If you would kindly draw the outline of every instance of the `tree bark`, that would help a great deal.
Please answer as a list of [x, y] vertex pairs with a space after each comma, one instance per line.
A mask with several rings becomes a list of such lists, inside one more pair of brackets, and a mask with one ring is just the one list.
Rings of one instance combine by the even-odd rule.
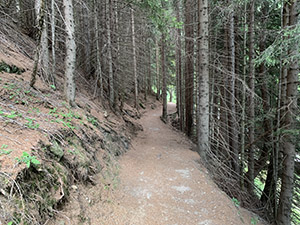
[[235, 32], [234, 17], [234, 13], [233, 8], [229, 15], [229, 33], [228, 31], [229, 37], [229, 55], [229, 69], [230, 73], [229, 78], [229, 99], [230, 111], [228, 114], [229, 117], [228, 120], [230, 139], [229, 138], [230, 144], [230, 149], [233, 154], [233, 167], [235, 171], [237, 176], [239, 176], [240, 172], [239, 150], [238, 147], [238, 130], [237, 126], [236, 109], [235, 101], [236, 97], [235, 90], [235, 80], [236, 82], [235, 73]]
[[206, 152], [210, 149], [209, 138], [209, 120], [210, 122], [209, 115], [209, 30], [208, 26], [209, 22], [208, 5], [208, 0], [199, 0], [197, 4], [200, 4], [199, 20], [200, 26], [200, 32], [201, 36], [199, 42], [199, 52], [201, 59], [199, 66], [199, 107], [198, 130], [198, 146], [199, 152], [203, 160], [206, 160]]
[[[149, 40], [148, 47], [148, 71], [147, 86], [147, 94], [151, 94], [152, 92], [152, 79], [151, 64], [151, 44]], [[147, 95], [146, 96], [147, 98]]]
[[[43, 13], [42, 19], [43, 17], [43, 26], [41, 34], [41, 38], [40, 43], [41, 41], [40, 56], [40, 62], [42, 70], [43, 71], [45, 75], [45, 78], [49, 83], [51, 79], [51, 73], [49, 69], [49, 57], [48, 38], [48, 27], [46, 23], [47, 19], [46, 6], [46, 2], [42, 0], [36, 0], [35, 10], [36, 12], [37, 22], [37, 24], [41, 16], [40, 14], [41, 10], [46, 11], [41, 13]], [[44, 9], [41, 9], [42, 5], [44, 5], [43, 8]]]
[[109, 99], [110, 107], [113, 108], [114, 108], [114, 88], [113, 69], [112, 48], [111, 26], [111, 20], [112, 20], [111, 16], [112, 5], [111, 0], [106, 0], [106, 6], [107, 32], [108, 58], [109, 80]]
[[75, 27], [73, 11], [73, 4], [72, 0], [63, 0], [65, 18], [66, 34], [67, 32], [66, 39], [66, 48], [65, 69], [65, 94], [66, 98], [71, 106], [75, 106], [75, 85], [74, 76], [75, 72], [76, 56], [76, 52], [75, 31]]
[[192, 135], [193, 119], [193, 108], [194, 100], [193, 102], [194, 82], [194, 56], [193, 58], [194, 50], [194, 46], [193, 35], [194, 31], [193, 24], [193, 13], [192, 15], [193, 7], [193, 2], [192, 0], [188, 0], [186, 1], [185, 18], [185, 50], [186, 54], [185, 59], [185, 131], [188, 137]]
[[[181, 58], [182, 56], [181, 47], [182, 49], [181, 42], [181, 29], [179, 28], [177, 28], [176, 33], [177, 37], [176, 38], [176, 67], [177, 87], [177, 94], [176, 92], [177, 100], [177, 108], [179, 120], [179, 126], [181, 131], [185, 130], [184, 129], [183, 127], [184, 121], [184, 111], [183, 104], [182, 77], [182, 62]], [[177, 22], [180, 22], [181, 18], [180, 17], [180, 1], [177, 1], [175, 8], [176, 12]]]
[[[255, 76], [254, 55], [254, 16], [255, 4], [255, 0], [250, 1], [250, 9], [249, 30], [249, 86], [250, 90], [249, 103], [249, 118], [250, 122], [249, 131], [249, 143], [253, 143], [254, 143], [255, 137], [255, 126], [254, 122], [255, 116], [255, 100], [254, 102], [255, 94]], [[251, 144], [250, 149], [249, 147], [248, 162], [248, 189], [250, 193], [253, 193], [254, 183], [254, 160], [255, 148], [254, 144]]]
[[133, 59], [133, 63], [134, 81], [134, 90], [135, 90], [134, 94], [135, 98], [135, 108], [138, 109], [138, 83], [137, 66], [137, 61], [136, 50], [135, 29], [134, 12], [133, 8], [132, 10], [131, 8], [131, 19], [132, 37], [132, 41]]
[[55, 36], [56, 30], [56, 20], [55, 16], [56, 16], [55, 0], [51, 0], [51, 33], [52, 51], [52, 69], [51, 74], [52, 72], [51, 79], [52, 77], [51, 81], [53, 85], [56, 85], [55, 81], [56, 79], [56, 74], [55, 76], [56, 70], [56, 34]]
[[162, 98], [163, 102], [162, 117], [163, 121], [167, 121], [167, 85], [166, 72], [165, 65], [166, 67], [165, 58], [165, 35], [164, 31], [162, 31], [161, 52], [161, 56], [162, 74]]
[[246, 158], [245, 146], [246, 144], [245, 139], [246, 141], [246, 133], [245, 135], [246, 127], [246, 81], [246, 77], [247, 57], [246, 59], [247, 51], [247, 33], [246, 29], [247, 25], [247, 7], [248, 5], [246, 1], [244, 4], [244, 18], [243, 25], [244, 29], [243, 42], [243, 74], [242, 78], [243, 78], [242, 88], [242, 92], [241, 94], [242, 99], [241, 126], [241, 175], [241, 181], [240, 185], [242, 190], [246, 189], [245, 188], [245, 179], [244, 174]]
[[[282, 54], [283, 56], [283, 50], [281, 50], [280, 75], [279, 79], [278, 88], [277, 113], [276, 134], [277, 132], [276, 141], [275, 151], [274, 158], [274, 180], [278, 181], [279, 163], [279, 152], [281, 151], [283, 143], [284, 144], [281, 139], [282, 135], [280, 134], [281, 130], [281, 127], [284, 127], [283, 120], [285, 112], [285, 108], [284, 110], [286, 99], [286, 87], [287, 81], [286, 83], [287, 73], [287, 64], [286, 66], [283, 62]], [[287, 4], [283, 4], [281, 15], [281, 26], [284, 31], [289, 24], [289, 5]], [[277, 201], [275, 201], [274, 210], [275, 217], [277, 220], [278, 214], [278, 205]], [[276, 184], [278, 183], [275, 183], [275, 193], [277, 193]], [[286, 36], [282, 38], [286, 39]]]
[[160, 98], [160, 74], [159, 59], [159, 46], [157, 38], [156, 41], [156, 47], [155, 45], [156, 51], [156, 88], [157, 86], [156, 99], [159, 100]]
[[37, 41], [38, 43], [35, 54], [34, 61], [33, 71], [31, 75], [30, 86], [33, 87], [34, 87], [36, 81], [36, 77], [40, 60], [40, 56], [42, 45], [42, 35], [44, 31], [43, 31], [45, 27], [44, 25], [45, 21], [44, 17], [45, 11], [44, 12], [45, 7], [45, 3], [44, 0], [40, 0], [35, 2], [35, 7], [36, 11], [38, 10], [40, 11], [36, 13], [37, 15], [38, 30], [37, 37]]
[[103, 81], [101, 63], [101, 54], [99, 42], [99, 34], [98, 15], [98, 9], [97, 0], [94, 0], [94, 14], [95, 32], [96, 51], [96, 82], [95, 86], [94, 97], [96, 97], [97, 90], [98, 86], [98, 81], [100, 85], [99, 90], [100, 88], [100, 98], [103, 99]]
[[[298, 60], [295, 58], [291, 58], [287, 74], [286, 102], [285, 107], [284, 124], [285, 132], [282, 138], [284, 144], [282, 149], [283, 155], [283, 164], [281, 181], [282, 181], [279, 203], [278, 214], [277, 220], [279, 225], [287, 225], [291, 224], [291, 214], [293, 194], [295, 161], [296, 134], [292, 132], [296, 129], [296, 124], [295, 115], [297, 115], [297, 110], [298, 88], [299, 81], [298, 72], [299, 74]], [[294, 28], [298, 21], [298, 0], [290, 0], [284, 4], [289, 4], [289, 24], [290, 30]], [[298, 55], [298, 48], [299, 47], [295, 46], [290, 47], [288, 56], [292, 57]]]

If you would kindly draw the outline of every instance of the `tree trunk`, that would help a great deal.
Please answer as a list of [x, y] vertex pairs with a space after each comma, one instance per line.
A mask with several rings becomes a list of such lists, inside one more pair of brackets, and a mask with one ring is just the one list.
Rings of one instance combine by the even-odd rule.
[[135, 29], [134, 12], [133, 8], [132, 10], [131, 8], [131, 19], [132, 37], [132, 41], [133, 59], [133, 64], [134, 80], [134, 84], [135, 90], [134, 94], [135, 98], [135, 108], [138, 109], [138, 83], [137, 66], [136, 50]]
[[[222, 79], [220, 83], [221, 87], [220, 88], [220, 125], [221, 143], [219, 146], [219, 151], [223, 157], [223, 161], [225, 162], [226, 166], [230, 167], [231, 162], [231, 158], [229, 142], [230, 135], [229, 128], [229, 120], [228, 122], [229, 116], [229, 99], [230, 94], [227, 92], [231, 89], [229, 89], [229, 79], [228, 72], [224, 69], [221, 73]], [[224, 36], [224, 58], [222, 61], [225, 69], [226, 67], [229, 72], [231, 70], [227, 68], [229, 63], [229, 32], [228, 27], [226, 22], [224, 25], [224, 32], [223, 30]]]
[[94, 0], [94, 14], [95, 32], [96, 50], [96, 82], [95, 86], [94, 97], [96, 97], [97, 90], [98, 86], [98, 81], [100, 85], [99, 90], [100, 88], [100, 98], [103, 99], [103, 81], [101, 63], [101, 58], [100, 60], [101, 54], [99, 43], [99, 34], [98, 15], [98, 7], [97, 2], [98, 1]]
[[[283, 127], [283, 120], [285, 112], [285, 108], [284, 110], [286, 99], [286, 89], [287, 67], [288, 66], [283, 63], [282, 55], [284, 50], [281, 50], [280, 75], [279, 79], [278, 88], [277, 113], [276, 134], [277, 132], [276, 141], [275, 151], [273, 163], [274, 161], [274, 180], [278, 181], [279, 163], [279, 153], [282, 148], [281, 132], [281, 127]], [[286, 28], [289, 24], [289, 5], [287, 4], [283, 4], [281, 15], [281, 20], [282, 18], [281, 25], [282, 29], [286, 29]], [[274, 210], [275, 217], [277, 220], [278, 212], [278, 205], [277, 201], [275, 201]], [[277, 183], [275, 185], [275, 193], [277, 193], [276, 185]], [[282, 38], [286, 39], [286, 36]]]
[[241, 181], [240, 185], [242, 190], [246, 189], [245, 188], [245, 179], [244, 174], [246, 158], [245, 148], [246, 142], [245, 144], [246, 134], [245, 135], [246, 128], [246, 124], [245, 126], [246, 120], [246, 77], [247, 57], [246, 59], [247, 51], [247, 33], [246, 29], [247, 25], [247, 7], [248, 5], [246, 1], [244, 4], [244, 18], [243, 25], [244, 29], [243, 42], [243, 74], [242, 79], [243, 77], [242, 90], [242, 94], [241, 92], [242, 98], [242, 104], [241, 109], [242, 107], [241, 118], [241, 166]]
[[112, 51], [112, 47], [111, 28], [111, 20], [112, 20], [111, 16], [112, 5], [111, 0], [106, 0], [106, 6], [107, 32], [108, 58], [109, 76], [109, 99], [110, 107], [113, 108], [114, 108], [114, 87], [113, 70], [113, 66]]
[[156, 48], [155, 46], [156, 50], [156, 78], [157, 76], [156, 81], [156, 85], [157, 89], [156, 98], [158, 101], [160, 98], [160, 75], [159, 60], [159, 46], [157, 38], [156, 40]]
[[65, 18], [66, 34], [67, 32], [66, 39], [66, 44], [65, 73], [65, 95], [70, 105], [73, 106], [75, 105], [75, 86], [74, 75], [75, 73], [76, 55], [75, 30], [75, 27], [73, 11], [73, 4], [72, 0], [63, 0]]
[[165, 121], [167, 121], [167, 86], [165, 66], [165, 35], [164, 31], [162, 31], [161, 52], [161, 56], [162, 74], [162, 96], [163, 104], [162, 115], [162, 119]]
[[[274, 160], [275, 155], [273, 150], [274, 148], [271, 136], [271, 134], [269, 134], [264, 137], [263, 142], [262, 152], [260, 158], [264, 158], [262, 163], [258, 163], [260, 164], [255, 167], [259, 167], [258, 171], [254, 173], [258, 174], [265, 165], [267, 160], [269, 161], [267, 172], [267, 176], [261, 198], [261, 201], [265, 206], [270, 214], [270, 216], [274, 216], [274, 212], [276, 201], [276, 185], [277, 179], [274, 179], [275, 168], [274, 167]], [[261, 83], [261, 94], [263, 102], [263, 106], [264, 114], [267, 115], [270, 110], [270, 97], [268, 93], [268, 89], [267, 80], [265, 76], [266, 69], [263, 63], [260, 67], [260, 73], [261, 81], [258, 83]], [[268, 132], [272, 130], [272, 121], [269, 117], [265, 117], [263, 122], [264, 132]], [[261, 52], [265, 50], [264, 43], [264, 39], [261, 42]]]
[[235, 171], [237, 176], [239, 176], [240, 172], [239, 150], [238, 147], [238, 136], [236, 112], [235, 100], [236, 96], [235, 91], [235, 79], [236, 81], [235, 74], [235, 36], [234, 13], [235, 12], [231, 11], [229, 17], [229, 33], [228, 31], [229, 37], [229, 49], [228, 47], [229, 53], [229, 59], [228, 63], [230, 73], [229, 78], [229, 98], [230, 112], [228, 113], [229, 119], [228, 117], [229, 132], [230, 136], [229, 140], [230, 144], [230, 149], [233, 154], [233, 167]]
[[33, 71], [31, 75], [30, 86], [33, 87], [34, 87], [36, 81], [36, 77], [40, 60], [40, 56], [42, 45], [42, 35], [44, 31], [43, 31], [45, 27], [44, 23], [45, 23], [44, 15], [45, 13], [44, 8], [45, 10], [45, 4], [44, 0], [40, 0], [35, 2], [35, 7], [36, 11], [38, 8], [39, 12], [35, 13], [38, 15], [38, 21], [37, 19], [38, 26], [37, 41], [38, 43], [35, 54], [34, 61]]
[[[270, 218], [276, 218], [275, 213], [277, 202], [276, 191], [276, 187], [277, 179], [274, 175], [277, 169], [275, 165], [275, 156], [276, 158], [275, 148], [272, 135], [273, 125], [273, 120], [268, 116], [264, 116], [263, 123], [264, 133], [268, 132], [263, 139], [262, 149], [261, 150], [262, 152], [259, 160], [255, 165], [255, 174], [257, 174], [264, 168], [268, 160], [269, 162], [267, 170], [267, 176], [260, 200], [264, 206], [266, 208]], [[272, 110], [269, 92], [268, 83], [270, 83], [267, 76], [265, 64], [260, 64], [259, 79], [258, 83], [262, 85], [260, 86], [263, 108], [264, 115], [268, 115], [271, 110]], [[260, 42], [260, 52], [265, 51], [266, 47], [266, 35], [263, 29], [261, 33]], [[267, 12], [267, 7], [263, 6], [262, 24], [266, 24]]]
[[193, 57], [194, 51], [194, 46], [193, 35], [194, 31], [193, 24], [193, 13], [192, 15], [193, 7], [193, 2], [192, 0], [188, 0], [186, 1], [185, 18], [185, 38], [186, 36], [185, 42], [186, 44], [185, 49], [186, 53], [185, 62], [185, 113], [185, 131], [188, 137], [192, 135], [193, 119], [193, 106], [194, 102], [193, 102], [194, 80], [194, 61]]
[[[183, 99], [182, 82], [182, 65], [181, 54], [182, 56], [181, 47], [181, 29], [179, 28], [177, 28], [176, 33], [177, 37], [176, 38], [176, 67], [177, 87], [177, 94], [176, 92], [177, 100], [177, 106], [179, 121], [179, 126], [181, 131], [183, 131], [184, 117]], [[176, 12], [177, 22], [180, 22], [181, 18], [180, 17], [180, 1], [177, 1], [177, 3], [175, 7], [176, 8]]]
[[249, 118], [250, 122], [249, 131], [249, 142], [251, 145], [249, 149], [248, 160], [248, 189], [250, 193], [253, 193], [254, 183], [254, 162], [255, 148], [253, 142], [254, 144], [255, 136], [255, 127], [254, 123], [255, 115], [255, 100], [254, 102], [255, 94], [255, 76], [254, 55], [254, 16], [255, 4], [255, 0], [250, 1], [250, 5], [249, 38], [249, 72], [249, 86], [250, 90], [249, 103]]
[[[286, 131], [282, 138], [284, 144], [282, 149], [283, 155], [282, 181], [277, 220], [279, 225], [287, 225], [291, 224], [291, 213], [293, 193], [294, 181], [295, 158], [296, 138], [297, 140], [296, 134], [292, 131], [296, 129], [295, 115], [297, 115], [298, 111], [297, 107], [298, 89], [299, 78], [298, 75], [299, 72], [298, 61], [295, 56], [295, 58], [291, 58], [287, 74], [287, 78], [286, 99], [284, 121], [284, 127]], [[290, 0], [284, 4], [289, 4], [289, 26], [292, 30], [297, 23], [298, 7], [298, 0]], [[291, 57], [298, 55], [298, 48], [294, 46], [290, 47], [288, 56]]]
[[119, 98], [119, 94], [120, 90], [119, 85], [120, 84], [119, 77], [119, 64], [118, 60], [119, 56], [119, 47], [120, 49], [119, 42], [119, 35], [117, 35], [118, 33], [119, 28], [118, 9], [118, 1], [112, 1], [111, 11], [112, 21], [112, 27], [111, 25], [112, 33], [112, 42], [115, 46], [113, 47], [114, 51], [112, 53], [113, 64], [113, 68], [114, 92], [114, 106], [116, 106], [118, 102]]
[[55, 49], [56, 37], [55, 33], [56, 31], [56, 21], [55, 17], [56, 15], [55, 0], [51, 0], [51, 31], [52, 37], [51, 35], [52, 49], [52, 69], [51, 74], [52, 72], [51, 78], [52, 78], [51, 82], [53, 85], [57, 85], [55, 84], [56, 76], [55, 77], [56, 70], [56, 47]]
[[199, 66], [199, 103], [198, 134], [198, 146], [199, 152], [203, 160], [206, 160], [206, 153], [210, 147], [209, 140], [209, 120], [210, 122], [209, 115], [209, 31], [208, 27], [209, 23], [208, 4], [208, 0], [199, 0], [197, 4], [200, 4], [199, 20], [200, 26], [200, 32], [201, 36], [199, 46], [199, 52], [201, 59]]
[[[40, 17], [42, 17], [44, 21], [43, 22], [43, 26], [41, 34], [41, 42], [40, 57], [40, 61], [41, 67], [47, 81], [50, 82], [51, 78], [51, 73], [49, 69], [49, 57], [48, 38], [48, 27], [46, 23], [47, 19], [46, 6], [46, 2], [43, 0], [36, 0], [35, 9], [36, 12], [37, 24], [40, 19]], [[40, 15], [41, 10], [46, 11], [41, 13], [43, 13], [43, 16]], [[44, 4], [43, 9], [41, 9], [42, 5], [43, 4]]]
[[147, 87], [147, 94], [151, 94], [152, 92], [152, 78], [151, 74], [152, 76], [151, 69], [151, 44], [149, 40], [148, 49], [148, 72]]

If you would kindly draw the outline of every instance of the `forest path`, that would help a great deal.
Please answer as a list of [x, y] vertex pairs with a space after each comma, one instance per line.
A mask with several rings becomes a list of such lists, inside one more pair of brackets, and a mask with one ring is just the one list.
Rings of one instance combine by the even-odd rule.
[[[103, 215], [91, 223], [93, 224], [148, 225], [223, 225], [232, 224], [236, 225], [247, 224], [251, 224], [251, 214], [242, 209], [236, 208], [232, 201], [221, 191], [217, 187], [210, 179], [206, 171], [198, 162], [200, 160], [199, 155], [195, 152], [191, 151], [191, 144], [185, 136], [174, 130], [160, 120], [161, 108], [147, 111], [139, 122], [143, 125], [144, 131], [139, 133], [138, 137], [134, 139], [132, 149], [123, 156], [120, 160], [120, 185], [117, 190], [117, 202], [114, 203], [109, 215]], [[175, 104], [169, 104], [169, 113], [175, 110]]]

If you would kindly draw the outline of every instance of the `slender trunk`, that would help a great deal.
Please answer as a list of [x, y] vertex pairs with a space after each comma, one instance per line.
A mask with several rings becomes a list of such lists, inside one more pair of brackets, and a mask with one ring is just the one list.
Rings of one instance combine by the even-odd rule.
[[96, 50], [96, 82], [95, 86], [94, 97], [96, 97], [97, 90], [98, 86], [98, 81], [100, 85], [100, 98], [103, 99], [103, 79], [102, 74], [101, 61], [100, 56], [101, 58], [101, 52], [99, 44], [99, 34], [98, 15], [98, 9], [97, 2], [98, 1], [94, 0], [94, 14], [95, 32]]
[[[222, 137], [221, 141], [221, 145], [219, 145], [219, 150], [220, 152], [223, 156], [223, 161], [227, 164], [225, 165], [230, 166], [231, 162], [231, 158], [229, 142], [230, 135], [229, 128], [229, 120], [228, 122], [229, 116], [229, 92], [228, 94], [229, 88], [229, 79], [228, 72], [225, 70], [221, 72], [222, 77], [222, 81], [220, 83], [221, 87], [220, 88], [220, 121], [221, 125], [220, 128], [220, 132]], [[229, 54], [229, 32], [227, 28], [227, 24], [224, 24], [224, 57], [223, 62], [224, 68], [227, 68], [229, 63], [228, 61], [229, 57], [228, 52]]]
[[[249, 35], [249, 69], [249, 79], [250, 77], [249, 84], [250, 91], [249, 102], [249, 118], [250, 122], [249, 131], [249, 143], [254, 143], [255, 137], [255, 126], [254, 122], [255, 116], [255, 100], [254, 102], [255, 94], [255, 76], [254, 55], [254, 16], [255, 4], [255, 0], [252, 0], [250, 4], [251, 4], [250, 8]], [[248, 190], [252, 193], [253, 193], [254, 183], [254, 161], [255, 149], [254, 144], [251, 144], [250, 149], [249, 147], [248, 164]]]
[[[211, 84], [212, 95], [210, 101], [210, 107], [211, 107], [210, 111], [211, 113], [210, 124], [211, 136], [210, 134], [211, 140], [211, 145], [215, 146], [212, 149], [213, 154], [217, 156], [218, 158], [218, 153], [217, 149], [219, 149], [219, 143], [218, 139], [219, 131], [220, 123], [219, 125], [220, 117], [220, 95], [218, 94], [219, 84], [217, 77], [218, 77], [218, 73], [217, 69], [218, 63], [214, 58], [214, 54], [211, 54], [211, 58], [210, 59], [213, 63], [210, 76], [211, 81], [210, 81], [212, 85]], [[217, 52], [218, 40], [218, 32], [211, 29], [211, 34], [214, 38], [214, 40], [212, 44], [211, 51], [216, 52]]]
[[[277, 135], [276, 138], [276, 142], [275, 153], [273, 163], [274, 163], [273, 167], [274, 173], [274, 180], [278, 181], [279, 159], [279, 154], [280, 150], [282, 147], [281, 135], [279, 134], [281, 130], [281, 126], [283, 126], [283, 115], [285, 114], [284, 109], [286, 98], [286, 87], [287, 69], [286, 65], [283, 63], [282, 54], [284, 52], [281, 52], [280, 73], [279, 81], [278, 86], [278, 95], [277, 108], [278, 108], [277, 112], [277, 116], [276, 131]], [[283, 4], [282, 11], [282, 17], [281, 26], [283, 30], [288, 26], [289, 22], [289, 8], [288, 4]], [[274, 218], [277, 218], [278, 214], [278, 205], [277, 201], [275, 201], [274, 206]], [[275, 183], [275, 197], [277, 193], [277, 183]], [[284, 39], [286, 38], [285, 36]]]
[[234, 14], [233, 10], [230, 12], [229, 21], [229, 69], [230, 73], [229, 80], [229, 99], [230, 109], [228, 121], [229, 126], [230, 140], [230, 149], [233, 154], [233, 167], [238, 177], [240, 173], [240, 168], [238, 144], [238, 136], [236, 112], [235, 99], [236, 97], [235, 90], [235, 38]]
[[162, 119], [165, 121], [167, 121], [167, 83], [166, 79], [165, 62], [165, 35], [164, 31], [162, 31], [161, 52], [161, 56], [162, 74], [162, 96], [163, 104], [162, 115]]
[[48, 27], [46, 23], [47, 19], [46, 6], [46, 2], [41, 0], [36, 0], [36, 9], [35, 7], [36, 12], [37, 22], [38, 22], [41, 16], [40, 14], [42, 5], [44, 4], [43, 9], [43, 16], [42, 16], [44, 21], [43, 22], [43, 26], [41, 34], [41, 38], [40, 43], [41, 43], [40, 54], [40, 61], [41, 67], [47, 81], [50, 82], [51, 78], [51, 73], [49, 69], [49, 58], [48, 39]]
[[247, 25], [247, 2], [245, 2], [244, 5], [244, 23], [243, 25], [244, 27], [243, 55], [243, 70], [242, 97], [242, 103], [241, 122], [241, 165], [241, 189], [244, 190], [245, 186], [245, 181], [244, 177], [245, 167], [246, 158], [245, 149], [245, 134], [246, 128], [245, 124], [246, 120], [246, 77], [247, 57], [246, 59], [247, 53], [247, 33], [246, 29]]
[[118, 34], [119, 27], [118, 12], [118, 1], [113, 1], [112, 4], [111, 12], [112, 18], [113, 23], [111, 27], [112, 31], [112, 43], [115, 43], [114, 51], [112, 52], [113, 64], [113, 70], [114, 90], [114, 105], [116, 106], [118, 102], [119, 96], [119, 83], [120, 85], [119, 76], [119, 64], [118, 60], [119, 56], [119, 35], [115, 35]]
[[149, 40], [148, 49], [148, 74], [147, 81], [146, 94], [145, 98], [146, 96], [146, 101], [147, 99], [147, 95], [152, 93], [151, 73], [151, 47], [150, 42]]
[[36, 48], [36, 50], [35, 54], [34, 61], [33, 71], [31, 75], [30, 86], [33, 87], [34, 87], [36, 81], [36, 77], [40, 60], [40, 55], [42, 44], [42, 34], [45, 27], [44, 24], [45, 20], [44, 18], [45, 10], [44, 12], [45, 5], [44, 0], [39, 0], [41, 1], [36, 1], [35, 8], [39, 10], [40, 11], [36, 13], [38, 16], [38, 21], [37, 19], [38, 27], [37, 40], [38, 44]]
[[88, 77], [91, 77], [91, 59], [90, 61], [91, 53], [91, 34], [90, 23], [90, 19], [89, 19], [91, 15], [90, 14], [89, 3], [88, 1], [82, 9], [83, 13], [83, 24], [85, 32], [84, 33], [84, 48], [85, 58], [86, 60], [84, 61], [85, 69], [86, 74], [87, 72]]
[[193, 25], [193, 17], [192, 13], [193, 9], [193, 2], [192, 0], [188, 0], [186, 1], [185, 22], [185, 35], [186, 39], [185, 40], [186, 44], [185, 49], [186, 53], [185, 64], [185, 110], [186, 108], [185, 115], [185, 131], [188, 137], [192, 135], [193, 119], [193, 106], [194, 102], [193, 102], [194, 80], [194, 56], [193, 58], [194, 51], [194, 47], [193, 34], [194, 30]]
[[[182, 65], [181, 54], [182, 56], [181, 47], [181, 29], [179, 28], [177, 28], [176, 35], [177, 35], [176, 40], [176, 67], [177, 87], [177, 107], [179, 119], [179, 122], [180, 130], [183, 131], [184, 117], [183, 99], [182, 84]], [[180, 14], [180, 1], [177, 1], [176, 7], [176, 13], [177, 21], [179, 22], [181, 21]]]
[[[269, 163], [267, 171], [267, 176], [264, 189], [263, 190], [261, 198], [261, 202], [265, 205], [268, 211], [273, 215], [274, 205], [276, 200], [275, 189], [275, 185], [278, 180], [274, 180], [274, 163], [273, 159], [275, 155], [273, 150], [275, 146], [272, 146], [272, 140], [271, 135], [267, 134], [264, 138], [261, 156], [260, 158], [264, 158], [262, 163], [258, 163], [256, 170], [255, 174], [258, 174], [265, 165], [267, 160], [269, 159]], [[264, 114], [268, 114], [270, 107], [270, 97], [268, 93], [268, 89], [267, 80], [265, 76], [266, 69], [264, 64], [260, 64], [260, 76], [261, 90], [261, 94], [263, 102], [263, 106]], [[272, 123], [271, 118], [265, 117], [263, 123], [264, 131], [267, 132], [272, 130]], [[264, 39], [261, 42], [260, 50], [261, 52], [265, 50]]]
[[56, 15], [55, 0], [51, 0], [51, 31], [52, 37], [51, 35], [52, 49], [52, 80], [52, 84], [55, 85], [55, 81], [56, 75], [55, 77], [56, 69], [56, 53], [55, 49], [56, 37], [55, 33], [56, 31], [56, 21], [55, 17]]
[[[279, 225], [287, 225], [291, 224], [291, 214], [293, 194], [294, 181], [295, 159], [296, 139], [297, 139], [296, 135], [292, 132], [296, 127], [295, 115], [297, 115], [298, 109], [297, 110], [298, 88], [299, 79], [298, 74], [299, 72], [298, 61], [295, 56], [295, 58], [291, 58], [287, 74], [286, 101], [285, 108], [284, 123], [284, 127], [286, 131], [282, 138], [284, 144], [282, 149], [283, 155], [283, 161], [282, 176], [281, 180], [282, 182], [279, 202], [278, 215], [277, 219]], [[297, 23], [298, 15], [298, 0], [291, 0], [284, 4], [289, 4], [289, 26], [292, 30]], [[294, 46], [290, 48], [288, 54], [291, 57], [298, 55], [298, 48]]]
[[200, 32], [201, 36], [199, 46], [199, 52], [201, 59], [199, 67], [199, 104], [200, 104], [199, 108], [198, 131], [198, 146], [199, 152], [203, 160], [206, 160], [206, 152], [210, 149], [209, 138], [209, 120], [210, 122], [209, 115], [209, 31], [208, 24], [209, 26], [208, 4], [208, 0], [199, 0], [197, 4], [200, 4], [199, 20], [200, 26]]
[[109, 99], [110, 107], [113, 108], [114, 106], [114, 88], [113, 71], [113, 66], [112, 51], [112, 47], [111, 28], [111, 12], [112, 8], [111, 3], [112, 5], [111, 0], [106, 0], [106, 8], [107, 26], [107, 32], [108, 58], [109, 76]]
[[133, 66], [134, 78], [135, 96], [135, 108], [138, 109], [138, 86], [137, 69], [137, 63], [136, 50], [135, 29], [134, 12], [133, 8], [132, 10], [131, 8], [131, 19], [132, 37], [132, 41], [133, 59]]
[[169, 102], [173, 102], [173, 90], [171, 90], [173, 89], [169, 90], [169, 96], [170, 94], [169, 98]]
[[72, 0], [63, 0], [65, 18], [66, 34], [67, 32], [66, 39], [66, 51], [65, 66], [66, 64], [65, 73], [65, 94], [68, 101], [71, 106], [75, 106], [75, 85], [74, 76], [75, 72], [76, 54], [75, 32], [75, 27], [73, 11], [73, 4]]
[[[274, 213], [276, 208], [275, 206], [277, 201], [276, 193], [276, 189], [277, 177], [275, 180], [275, 165], [274, 167], [275, 159], [275, 148], [272, 135], [273, 125], [273, 120], [269, 117], [265, 115], [263, 123], [264, 132], [269, 132], [263, 139], [262, 152], [260, 158], [255, 166], [255, 175], [259, 173], [264, 168], [269, 160], [269, 164], [267, 170], [267, 176], [260, 200], [267, 210], [269, 214], [269, 218], [276, 218]], [[266, 74], [267, 70], [264, 64], [261, 64], [259, 68], [259, 79], [258, 83], [262, 85], [260, 87], [264, 114], [266, 115], [270, 112], [271, 108], [270, 97], [268, 87], [268, 83], [270, 82], [267, 78]], [[260, 44], [260, 52], [265, 51], [266, 47], [266, 35], [263, 29], [261, 33]], [[268, 7], [264, 6], [262, 12], [263, 12], [262, 19], [263, 17], [262, 24], [267, 24], [265, 19], [267, 15], [267, 8]], [[273, 84], [275, 85], [276, 80]]]
[[159, 46], [157, 38], [156, 41], [156, 77], [157, 75], [156, 81], [156, 85], [157, 89], [156, 98], [158, 101], [160, 98], [160, 75], [159, 60]]

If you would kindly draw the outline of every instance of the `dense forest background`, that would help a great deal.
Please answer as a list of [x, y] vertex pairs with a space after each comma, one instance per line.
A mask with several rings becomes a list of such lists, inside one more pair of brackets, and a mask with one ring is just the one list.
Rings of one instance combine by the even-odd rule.
[[[138, 98], [142, 93], [145, 99], [150, 95], [154, 95], [163, 103], [162, 120], [166, 121], [170, 119], [167, 114], [167, 101], [176, 101], [178, 113], [171, 118], [174, 125], [198, 144], [198, 151], [219, 187], [243, 206], [256, 212], [269, 221], [284, 225], [300, 223], [300, 184], [299, 93], [300, 29], [298, 0], [148, 0], [87, 0], [0, 0], [1, 27], [10, 26], [9, 20], [37, 43], [34, 59], [34, 65], [30, 86], [34, 87], [37, 75], [54, 89], [64, 90], [65, 96], [71, 106], [76, 106], [76, 93], [81, 92], [75, 85], [79, 79], [87, 84], [93, 96], [109, 103], [112, 110], [117, 111], [122, 109], [124, 101], [134, 95], [135, 108], [143, 107]], [[58, 82], [64, 77], [64, 84]]]

